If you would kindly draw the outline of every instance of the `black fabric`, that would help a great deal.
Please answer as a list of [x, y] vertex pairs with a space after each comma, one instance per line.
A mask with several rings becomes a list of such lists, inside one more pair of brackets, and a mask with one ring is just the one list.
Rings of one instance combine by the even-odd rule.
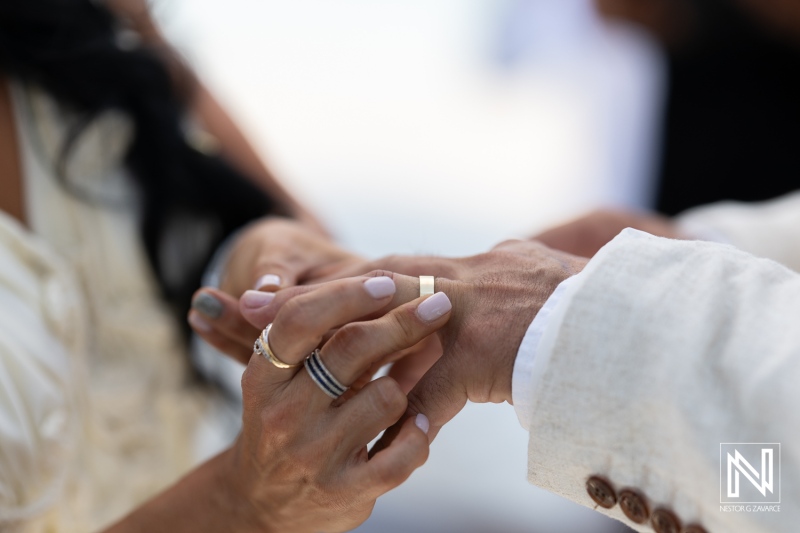
[[[26, 82], [41, 86], [63, 105], [69, 106], [85, 115], [84, 125], [109, 108], [122, 110], [133, 119], [136, 133], [125, 161], [141, 192], [143, 215], [141, 233], [150, 261], [165, 298], [173, 307], [187, 333], [186, 316], [192, 294], [199, 286], [204, 268], [219, 243], [228, 235], [249, 222], [281, 207], [225, 160], [198, 151], [185, 138], [183, 127], [187, 94], [181, 94], [158, 52], [143, 46], [125, 47], [118, 44], [119, 26], [113, 15], [99, 3], [88, 0], [1, 0], [0, 5], [0, 71]], [[82, 131], [75, 131], [63, 150], [63, 158], [70, 158], [70, 147]]]
[[738, 8], [733, 0], [695, 0], [699, 15], [693, 38], [686, 44], [669, 52], [669, 93], [664, 126], [663, 149], [656, 201], [657, 210], [668, 215], [674, 215], [688, 208], [726, 199], [752, 201], [769, 199], [800, 188], [800, 51], [794, 44], [776, 37], [758, 19]]

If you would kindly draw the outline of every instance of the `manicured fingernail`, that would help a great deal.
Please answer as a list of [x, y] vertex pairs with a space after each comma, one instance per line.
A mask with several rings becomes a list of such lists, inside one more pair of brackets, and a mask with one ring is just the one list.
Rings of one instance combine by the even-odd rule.
[[432, 322], [439, 318], [451, 310], [452, 305], [449, 299], [445, 293], [439, 292], [429, 297], [420, 304], [417, 309], [417, 314], [421, 320], [428, 322]]
[[254, 287], [255, 290], [259, 290], [266, 287], [274, 287], [279, 288], [281, 284], [281, 279], [279, 276], [271, 274], [267, 274], [258, 279]]
[[251, 290], [245, 292], [241, 298], [243, 306], [249, 309], [259, 309], [268, 306], [273, 300], [276, 293]]
[[214, 320], [218, 319], [222, 314], [224, 308], [221, 301], [209, 293], [201, 293], [191, 302], [191, 307], [198, 312], [208, 318]]
[[188, 321], [191, 326], [197, 331], [207, 333], [212, 331], [213, 329], [212, 325], [204, 319], [201, 316], [198, 312], [193, 312], [189, 314]]
[[420, 413], [416, 415], [415, 421], [415, 425], [427, 435], [429, 430], [429, 419], [425, 415]]
[[396, 290], [396, 286], [394, 282], [391, 278], [383, 276], [384, 277], [379, 277], [371, 278], [364, 282], [364, 286], [367, 292], [375, 299], [381, 299], [395, 294]]

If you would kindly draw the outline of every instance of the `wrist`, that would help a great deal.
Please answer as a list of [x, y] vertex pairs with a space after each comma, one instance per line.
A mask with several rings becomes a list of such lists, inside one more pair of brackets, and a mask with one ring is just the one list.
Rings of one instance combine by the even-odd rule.
[[175, 533], [204, 531], [209, 532], [221, 532], [234, 531], [246, 533], [261, 533], [273, 531], [260, 525], [255, 519], [257, 515], [247, 506], [250, 500], [241, 497], [235, 490], [236, 471], [233, 467], [233, 449], [224, 452], [211, 459], [191, 472], [173, 486], [136, 509], [123, 519], [104, 531], [108, 533]]
[[216, 474], [216, 484], [219, 488], [217, 506], [218, 512], [230, 519], [231, 526], [229, 530], [245, 533], [269, 533], [280, 530], [277, 526], [265, 517], [265, 510], [262, 505], [254, 502], [251, 496], [252, 491], [248, 491], [246, 477], [251, 470], [239, 468], [239, 462], [241, 458], [240, 440], [238, 438], [236, 443], [219, 457], [221, 459]]
[[[473, 401], [497, 403], [507, 402], [513, 405], [512, 388], [513, 371], [519, 349], [526, 332], [536, 316], [560, 284], [567, 279], [581, 272], [587, 263], [587, 259], [548, 249], [531, 243], [540, 255], [533, 261], [526, 259], [514, 268], [515, 256], [501, 251], [492, 254], [492, 259], [506, 271], [499, 275], [474, 277], [467, 273], [464, 279], [455, 281], [436, 277], [436, 291], [445, 292], [451, 300], [454, 309], [450, 322], [439, 332], [444, 352], [465, 350], [482, 352], [485, 362], [476, 383], [472, 384]], [[469, 272], [469, 265], [463, 265], [464, 273]]]

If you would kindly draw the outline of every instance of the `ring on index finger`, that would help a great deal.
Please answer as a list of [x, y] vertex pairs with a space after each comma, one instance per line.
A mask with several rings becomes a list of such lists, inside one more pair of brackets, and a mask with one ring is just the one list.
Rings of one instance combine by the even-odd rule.
[[255, 342], [254, 347], [254, 351], [265, 357], [268, 360], [276, 367], [282, 369], [289, 369], [299, 367], [301, 363], [293, 364], [289, 364], [284, 362], [277, 357], [272, 350], [269, 344], [269, 333], [272, 327], [272, 323], [270, 323], [263, 331], [259, 337]]

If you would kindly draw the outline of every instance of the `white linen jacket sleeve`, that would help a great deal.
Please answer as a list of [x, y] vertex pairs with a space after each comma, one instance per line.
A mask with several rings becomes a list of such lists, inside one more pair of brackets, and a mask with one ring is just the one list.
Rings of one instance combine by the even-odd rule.
[[[668, 509], [683, 525], [700, 524], [709, 532], [756, 533], [796, 531], [800, 520], [800, 308], [800, 276], [773, 261], [753, 257], [730, 246], [701, 242], [672, 241], [628, 229], [601, 250], [561, 296], [539, 341], [532, 376], [529, 454], [529, 481], [588, 507], [597, 507], [587, 492], [587, 481], [595, 477], [606, 480], [617, 498], [625, 488], [642, 495], [649, 511]], [[720, 443], [782, 443], [782, 504], [778, 513], [726, 513], [720, 507]], [[652, 531], [650, 524], [634, 525], [622, 512], [618, 501], [611, 509], [597, 509], [641, 531]]]
[[707, 234], [718, 235], [722, 240], [756, 256], [769, 258], [779, 262], [796, 271], [800, 271], [800, 192], [795, 192], [770, 201], [754, 203], [747, 203], [727, 201], [707, 205], [689, 210], [677, 217], [678, 224], [690, 234], [703, 235]]

